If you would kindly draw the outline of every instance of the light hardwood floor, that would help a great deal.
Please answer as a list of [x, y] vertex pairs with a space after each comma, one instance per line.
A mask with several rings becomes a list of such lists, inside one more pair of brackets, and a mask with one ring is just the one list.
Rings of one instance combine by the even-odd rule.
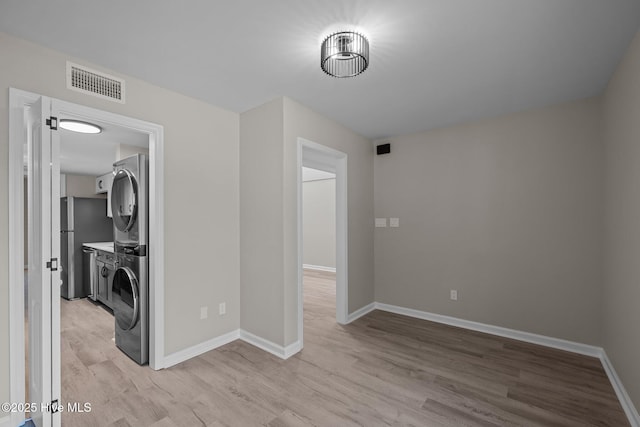
[[622, 426], [629, 425], [599, 361], [592, 358], [388, 313], [376, 311], [344, 327], [335, 323], [335, 277], [330, 273], [305, 272], [305, 346], [302, 352], [284, 361], [241, 341], [236, 341], [166, 370], [158, 371], [136, 365], [116, 348], [113, 341], [113, 316], [88, 300], [62, 301], [62, 382], [64, 402], [91, 402], [93, 411], [82, 414], [63, 413], [63, 426], [273, 426], [496, 426]]

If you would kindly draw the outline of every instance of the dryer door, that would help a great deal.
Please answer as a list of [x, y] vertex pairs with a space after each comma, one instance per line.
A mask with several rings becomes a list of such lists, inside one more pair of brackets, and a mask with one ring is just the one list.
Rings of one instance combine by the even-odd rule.
[[136, 219], [138, 200], [138, 188], [136, 179], [130, 171], [126, 169], [120, 169], [113, 178], [111, 193], [111, 207], [114, 225], [122, 232], [128, 232], [133, 226]]
[[118, 325], [121, 329], [126, 331], [131, 329], [136, 325], [139, 315], [139, 300], [138, 281], [131, 269], [127, 267], [121, 267], [116, 270], [113, 279], [112, 292], [114, 316]]

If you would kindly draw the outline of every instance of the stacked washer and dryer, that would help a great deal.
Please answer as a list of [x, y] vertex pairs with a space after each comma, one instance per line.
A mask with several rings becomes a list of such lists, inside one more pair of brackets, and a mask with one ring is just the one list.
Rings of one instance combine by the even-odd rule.
[[112, 283], [113, 310], [115, 319], [115, 337], [116, 345], [133, 360], [142, 365], [148, 362], [149, 334], [148, 230], [148, 161], [145, 155], [137, 154], [114, 163], [114, 175], [111, 193], [111, 205], [114, 228], [114, 245], [116, 268]]

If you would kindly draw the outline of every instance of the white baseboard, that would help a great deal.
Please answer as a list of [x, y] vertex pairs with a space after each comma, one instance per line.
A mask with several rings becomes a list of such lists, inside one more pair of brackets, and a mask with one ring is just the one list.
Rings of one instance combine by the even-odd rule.
[[438, 314], [381, 303], [376, 303], [376, 309], [426, 320], [490, 334], [554, 348], [599, 358], [602, 353], [602, 348], [566, 340], [500, 327]]
[[187, 360], [200, 355], [206, 352], [217, 348], [236, 340], [240, 338], [240, 330], [235, 330], [228, 333], [204, 342], [180, 351], [171, 354], [165, 357], [163, 365], [166, 368], [170, 367]]
[[376, 309], [376, 303], [374, 302], [362, 307], [354, 312], [348, 315], [347, 319], [347, 323], [350, 323], [367, 314]]
[[640, 416], [625, 388], [614, 368], [605, 351], [603, 350], [600, 358], [604, 369], [611, 383], [625, 413], [632, 427], [640, 427]]
[[303, 264], [303, 269], [307, 269], [321, 271], [331, 272], [335, 273], [336, 272], [336, 268], [334, 267], [330, 267], [322, 266], [307, 264]]
[[[363, 307], [350, 314], [347, 319], [349, 323], [377, 309], [406, 316], [435, 322], [504, 337], [594, 357], [599, 358], [626, 415], [632, 427], [640, 427], [640, 416], [624, 387], [605, 351], [599, 347], [512, 329], [412, 309], [382, 303], [374, 302]], [[172, 354], [164, 358], [164, 367], [169, 367], [214, 349], [238, 339], [242, 340], [282, 359], [287, 359], [302, 350], [302, 343], [298, 341], [285, 347], [274, 343], [244, 330], [236, 330], [229, 333], [181, 351]], [[0, 418], [0, 427], [11, 427], [11, 417]]]
[[[262, 338], [243, 330], [238, 329], [223, 335], [166, 356], [162, 367], [167, 368], [198, 356], [206, 352], [217, 348], [239, 339], [277, 356], [283, 359], [287, 359], [301, 350], [302, 346], [299, 340], [285, 347]], [[0, 427], [4, 427], [1, 423]]]
[[283, 359], [287, 359], [292, 356], [301, 351], [303, 347], [301, 342], [299, 340], [284, 348], [284, 355]]
[[240, 330], [240, 339], [246, 342], [272, 354], [282, 359], [286, 359], [290, 357], [301, 350], [302, 348], [300, 341], [298, 341], [285, 347], [274, 343], [244, 330]]
[[[505, 328], [432, 313], [376, 302], [375, 309], [386, 311], [407, 316], [449, 325], [513, 339], [594, 357], [599, 358], [626, 415], [632, 427], [640, 427], [640, 417], [637, 410], [632, 402], [606, 353], [603, 348], [599, 347], [551, 337]], [[361, 316], [367, 313], [362, 312]]]

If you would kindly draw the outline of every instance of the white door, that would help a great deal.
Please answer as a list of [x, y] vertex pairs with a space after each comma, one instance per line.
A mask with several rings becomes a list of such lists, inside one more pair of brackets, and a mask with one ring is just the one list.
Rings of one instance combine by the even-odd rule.
[[57, 128], [57, 119], [52, 118], [51, 99], [42, 97], [29, 108], [28, 117], [28, 236], [29, 254], [28, 267], [29, 365], [28, 401], [36, 404], [30, 406], [31, 416], [36, 426], [59, 426], [61, 417], [57, 406], [60, 402], [60, 327], [59, 323], [60, 289], [59, 254], [60, 250], [59, 197], [59, 135], [51, 128]]

